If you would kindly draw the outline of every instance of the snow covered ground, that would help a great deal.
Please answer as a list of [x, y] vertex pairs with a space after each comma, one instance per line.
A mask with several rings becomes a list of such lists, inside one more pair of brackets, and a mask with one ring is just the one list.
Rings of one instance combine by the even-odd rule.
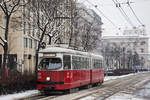
[[[39, 93], [39, 91], [37, 90], [31, 90], [27, 91], [19, 93], [10, 94], [6, 95], [2, 95], [0, 96], [0, 100], [13, 100], [22, 98], [26, 97]], [[108, 100], [144, 100], [142, 99], [136, 98], [135, 96], [127, 94], [117, 94], [113, 96], [112, 97], [107, 99]], [[135, 75], [133, 74], [127, 74], [129, 75], [115, 76], [106, 76], [104, 80], [107, 81], [120, 78], [125, 77], [132, 75]], [[81, 100], [91, 100], [95, 98], [93, 97], [89, 96], [91, 97], [87, 97]], [[140, 90], [142, 91], [137, 92], [137, 95], [139, 95], [143, 94], [143, 91], [145, 95], [145, 90], [144, 92], [144, 90]], [[148, 88], [146, 87], [150, 88], [150, 84], [146, 85], [145, 88]], [[149, 94], [150, 94], [150, 91], [147, 91], [146, 93]], [[136, 74], [138, 74], [137, 72]]]
[[130, 94], [118, 93], [112, 96], [105, 100], [150, 100], [150, 83], [149, 83], [144, 86], [143, 87], [141, 90], [137, 90], [134, 94]]
[[0, 100], [13, 100], [22, 98], [30, 96], [38, 93], [40, 91], [36, 90], [31, 90], [27, 91], [19, 93], [10, 94], [6, 95], [2, 95], [0, 96]]
[[135, 95], [126, 94], [122, 93], [118, 93], [106, 99], [107, 100], [146, 100], [143, 98], [139, 97]]
[[[145, 99], [138, 97], [134, 95], [126, 94], [120, 93], [119, 93], [115, 94], [115, 95], [108, 98], [105, 100], [145, 100]], [[95, 100], [96, 98], [92, 96], [90, 96], [86, 97], [79, 100]], [[98, 100], [98, 99], [97, 98], [97, 100]], [[100, 100], [101, 100], [101, 99], [100, 98]]]
[[135, 92], [135, 96], [136, 95], [140, 97], [146, 98], [150, 100], [150, 82], [144, 86], [139, 90]]

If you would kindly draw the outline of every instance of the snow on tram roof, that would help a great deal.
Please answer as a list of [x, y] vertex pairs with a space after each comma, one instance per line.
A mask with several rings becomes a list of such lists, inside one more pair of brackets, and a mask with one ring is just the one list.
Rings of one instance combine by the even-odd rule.
[[46, 48], [42, 50], [38, 51], [41, 53], [49, 53], [47, 52], [54, 53], [65, 53], [74, 54], [81, 55], [90, 56], [103, 58], [102, 57], [101, 55], [97, 55], [92, 53], [79, 51], [71, 49], [64, 48], [58, 47], [50, 47]]

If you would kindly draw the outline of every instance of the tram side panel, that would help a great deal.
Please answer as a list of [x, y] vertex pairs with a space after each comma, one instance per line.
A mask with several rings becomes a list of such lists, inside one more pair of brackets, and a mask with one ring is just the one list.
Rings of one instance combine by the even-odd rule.
[[100, 82], [103, 82], [104, 80], [104, 70], [102, 68], [102, 60], [96, 59], [92, 59], [92, 64], [91, 77], [91, 82], [92, 84]]
[[81, 86], [90, 84], [90, 70], [82, 70], [79, 72], [81, 73], [80, 76], [81, 74], [80, 78], [81, 76], [80, 82], [81, 80], [80, 84]]
[[72, 70], [66, 70], [68, 71], [64, 71], [64, 89], [69, 89], [74, 87], [73, 80], [73, 74]]
[[103, 82], [104, 80], [104, 71], [102, 70], [91, 70], [91, 83], [94, 84], [92, 83]]
[[78, 87], [89, 84], [90, 82], [90, 71], [88, 70], [71, 70], [73, 71], [68, 71], [64, 72], [65, 74], [64, 73], [65, 77], [64, 82], [66, 89]]
[[100, 72], [101, 76], [100, 74], [101, 78], [100, 76], [100, 82], [104, 82], [104, 70], [101, 70]]
[[99, 70], [93, 70], [91, 71], [92, 77], [92, 83], [95, 83], [100, 81], [100, 76], [99, 78], [100, 74]]

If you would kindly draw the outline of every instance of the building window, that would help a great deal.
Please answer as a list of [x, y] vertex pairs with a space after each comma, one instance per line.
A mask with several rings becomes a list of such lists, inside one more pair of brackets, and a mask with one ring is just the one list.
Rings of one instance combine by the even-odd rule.
[[28, 34], [32, 33], [31, 32], [31, 25], [30, 20], [31, 22], [30, 17], [30, 9], [28, 7], [27, 12], [27, 16], [29, 21], [28, 24]]
[[32, 35], [34, 38], [35, 34], [35, 18], [33, 16], [32, 28]]
[[144, 51], [143, 47], [142, 49], [141, 47], [141, 53], [145, 52]]
[[28, 46], [28, 39], [26, 38], [24, 38], [24, 47], [27, 48]]
[[133, 46], [137, 46], [137, 42], [132, 43], [135, 45]]
[[29, 39], [29, 48], [32, 48], [32, 39]]
[[32, 24], [28, 23], [28, 34], [31, 34], [31, 25]]
[[37, 47], [37, 40], [34, 40], [34, 49], [38, 48]]
[[145, 43], [145, 41], [143, 41], [142, 40], [141, 45], [144, 45]]
[[128, 42], [128, 46], [130, 46], [130, 42]]

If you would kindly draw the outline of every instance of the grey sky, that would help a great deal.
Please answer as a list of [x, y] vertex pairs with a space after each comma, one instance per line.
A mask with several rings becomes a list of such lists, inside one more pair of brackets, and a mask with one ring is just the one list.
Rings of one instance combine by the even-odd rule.
[[[98, 5], [98, 9], [99, 9], [110, 19], [114, 22], [117, 27], [121, 27], [122, 29], [131, 28], [131, 27], [122, 16], [118, 9], [115, 6], [112, 1], [113, 0], [88, 0], [91, 2], [95, 5]], [[139, 18], [142, 22], [142, 23], [146, 25], [146, 30], [149, 37], [150, 35], [150, 0], [131, 0], [129, 1], [135, 2], [131, 4], [132, 7]], [[102, 18], [104, 25], [102, 26], [106, 29], [105, 30], [104, 34], [107, 35], [115, 35], [117, 31], [118, 32], [114, 26], [102, 16], [100, 12], [98, 11], [91, 5], [85, 0], [79, 0], [77, 1], [84, 2], [84, 4], [86, 4], [88, 8], [93, 8]], [[134, 25], [136, 26], [140, 25], [136, 19], [127, 5], [122, 5], [122, 7], [125, 11], [131, 20]], [[128, 0], [126, 0], [117, 0], [120, 2], [124, 2]]]

